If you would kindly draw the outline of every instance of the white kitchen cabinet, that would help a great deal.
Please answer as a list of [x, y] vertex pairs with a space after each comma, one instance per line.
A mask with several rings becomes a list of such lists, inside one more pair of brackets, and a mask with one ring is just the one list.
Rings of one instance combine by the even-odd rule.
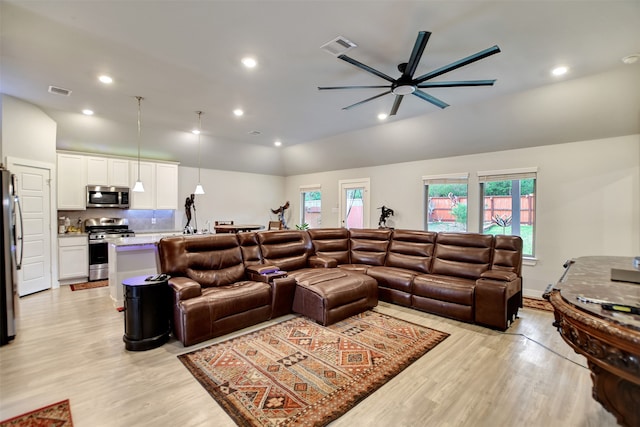
[[59, 279], [61, 284], [80, 283], [88, 281], [88, 266], [89, 262], [88, 257], [88, 239], [86, 235], [78, 236], [66, 236], [58, 238], [58, 247]]
[[59, 153], [57, 156], [57, 207], [61, 210], [86, 210], [86, 205], [87, 166], [87, 157], [82, 155]]
[[155, 172], [156, 174], [155, 186], [156, 196], [156, 209], [161, 209], [174, 210], [178, 208], [178, 166], [174, 164], [157, 163]]
[[110, 186], [123, 187], [128, 187], [130, 184], [130, 163], [128, 159], [124, 159], [108, 158], [108, 181]]
[[109, 181], [108, 159], [104, 157], [87, 157], [87, 185], [100, 186], [107, 186], [111, 185]]
[[[145, 192], [139, 193], [131, 191], [130, 196], [131, 200], [130, 209], [149, 209], [153, 210], [160, 209], [174, 210], [178, 208], [178, 165], [169, 163], [140, 162], [140, 178], [143, 184]], [[138, 177], [138, 162], [132, 159], [130, 171], [130, 187], [132, 189]]]
[[132, 190], [139, 177], [143, 184], [144, 188], [144, 192], [130, 192], [130, 209], [155, 209], [155, 190], [156, 186], [155, 181], [155, 176], [156, 164], [151, 162], [139, 162], [140, 172], [138, 176], [138, 161], [131, 160], [130, 163], [130, 184], [129, 186]]

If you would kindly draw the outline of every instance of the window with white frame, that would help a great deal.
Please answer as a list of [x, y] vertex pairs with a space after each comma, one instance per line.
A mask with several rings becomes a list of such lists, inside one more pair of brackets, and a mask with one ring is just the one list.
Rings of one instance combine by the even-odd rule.
[[425, 208], [424, 211], [424, 220], [425, 230], [434, 231], [448, 231], [467, 232], [467, 224], [468, 173], [463, 174], [451, 174], [443, 175], [423, 176]]
[[481, 214], [480, 221], [482, 234], [498, 234], [519, 235], [523, 240], [523, 256], [535, 257], [536, 184], [537, 174], [537, 168], [527, 168], [510, 170], [477, 172], [480, 186], [481, 206]]
[[309, 228], [321, 228], [321, 185], [312, 185], [310, 186], [306, 186], [300, 187], [301, 202], [300, 219], [300, 225], [303, 227], [307, 226]]

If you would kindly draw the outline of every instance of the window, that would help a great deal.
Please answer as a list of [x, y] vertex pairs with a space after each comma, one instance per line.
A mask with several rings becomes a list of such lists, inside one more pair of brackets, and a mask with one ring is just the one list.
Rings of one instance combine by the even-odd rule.
[[450, 175], [427, 176], [423, 177], [425, 200], [425, 229], [431, 231], [446, 231], [467, 232], [467, 224], [468, 174], [456, 174]]
[[534, 253], [536, 184], [537, 168], [515, 170], [478, 172], [481, 198], [481, 232], [485, 234], [500, 234], [519, 235], [523, 240], [523, 256], [534, 257]]
[[309, 228], [321, 228], [321, 189], [319, 185], [301, 187], [300, 191], [301, 195], [301, 206], [302, 206], [300, 218], [300, 225], [307, 224]]

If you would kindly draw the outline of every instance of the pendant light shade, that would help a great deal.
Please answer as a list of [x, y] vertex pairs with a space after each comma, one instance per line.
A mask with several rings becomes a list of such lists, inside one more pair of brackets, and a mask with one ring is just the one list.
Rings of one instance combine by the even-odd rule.
[[201, 147], [201, 119], [202, 111], [197, 111], [198, 119], [198, 133], [197, 131], [198, 137], [198, 182], [194, 191], [194, 194], [198, 195], [205, 194], [205, 192], [201, 184], [201, 170], [200, 165], [201, 159], [201, 155], [200, 151]]
[[136, 96], [138, 103], [137, 125], [138, 159], [138, 173], [137, 179], [132, 190], [134, 192], [144, 192], [144, 187], [142, 182], [140, 178], [140, 155], [141, 133], [141, 102], [144, 98], [140, 96]]

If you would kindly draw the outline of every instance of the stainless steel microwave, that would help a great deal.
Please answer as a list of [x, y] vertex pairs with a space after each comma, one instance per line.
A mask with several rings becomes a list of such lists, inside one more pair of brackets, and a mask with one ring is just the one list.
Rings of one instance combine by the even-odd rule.
[[125, 209], [129, 208], [129, 187], [93, 186], [87, 186], [86, 205], [87, 208], [118, 208]]

